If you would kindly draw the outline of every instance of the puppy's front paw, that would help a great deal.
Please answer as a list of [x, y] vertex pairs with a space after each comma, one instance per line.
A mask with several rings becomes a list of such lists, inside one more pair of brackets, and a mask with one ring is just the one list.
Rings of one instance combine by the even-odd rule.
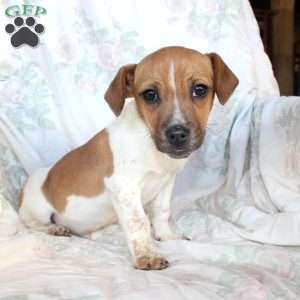
[[159, 256], [143, 255], [145, 256], [141, 256], [136, 259], [135, 267], [138, 269], [145, 270], [159, 270], [167, 268], [169, 265], [169, 263], [167, 259], [163, 257]]

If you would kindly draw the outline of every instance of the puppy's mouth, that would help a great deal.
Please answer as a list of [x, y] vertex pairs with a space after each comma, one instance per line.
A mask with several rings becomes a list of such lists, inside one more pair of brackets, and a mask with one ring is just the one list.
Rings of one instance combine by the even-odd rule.
[[191, 153], [198, 149], [201, 145], [203, 142], [204, 137], [204, 133], [197, 137], [198, 138], [193, 138], [184, 145], [177, 147], [173, 145], [170, 144], [166, 139], [158, 137], [154, 137], [154, 141], [156, 146], [159, 151], [166, 154], [170, 157], [174, 159], [184, 159], [189, 157]]
[[176, 149], [176, 150], [169, 152], [164, 152], [170, 156], [172, 158], [178, 159], [182, 159], [186, 158], [190, 155], [192, 151], [187, 150], [183, 149]]

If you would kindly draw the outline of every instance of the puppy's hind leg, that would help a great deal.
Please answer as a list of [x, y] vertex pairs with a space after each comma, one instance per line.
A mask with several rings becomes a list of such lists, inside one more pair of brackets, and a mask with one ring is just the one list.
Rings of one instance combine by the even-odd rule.
[[47, 169], [40, 169], [33, 174], [28, 180], [21, 195], [19, 213], [20, 218], [23, 222], [28, 228], [54, 235], [61, 236], [70, 236], [70, 230], [62, 226], [55, 223], [55, 215], [56, 211], [50, 204], [44, 195], [41, 188], [45, 179], [47, 175], [48, 171]]
[[66, 227], [62, 225], [59, 225], [55, 223], [55, 214], [53, 213], [50, 218], [51, 219], [51, 223], [53, 223], [48, 226], [48, 234], [58, 236], [71, 236], [71, 230]]
[[21, 209], [20, 208], [19, 214], [21, 219], [27, 228], [32, 229], [32, 230], [46, 233], [50, 235], [61, 236], [71, 236], [71, 232], [68, 228], [63, 226], [63, 225], [56, 224], [54, 218], [55, 214], [53, 213], [51, 214], [48, 222], [42, 222], [39, 220], [31, 216], [31, 214]]

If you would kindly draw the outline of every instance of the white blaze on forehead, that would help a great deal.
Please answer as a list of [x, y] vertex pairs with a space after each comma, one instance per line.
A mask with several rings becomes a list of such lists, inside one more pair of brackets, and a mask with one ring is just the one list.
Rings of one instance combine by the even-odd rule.
[[171, 59], [170, 65], [169, 63], [168, 78], [169, 84], [173, 92], [174, 98], [174, 109], [173, 114], [171, 120], [171, 124], [185, 123], [185, 119], [183, 115], [179, 105], [179, 101], [177, 95], [176, 83], [175, 78], [175, 72], [174, 63]]
[[168, 77], [169, 83], [174, 93], [174, 94], [176, 98], [176, 89], [175, 74], [174, 63], [172, 60], [169, 65], [169, 70]]

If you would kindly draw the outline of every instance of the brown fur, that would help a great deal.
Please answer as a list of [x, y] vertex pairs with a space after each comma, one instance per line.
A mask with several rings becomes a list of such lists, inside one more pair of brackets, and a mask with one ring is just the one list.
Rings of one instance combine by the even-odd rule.
[[238, 80], [232, 72], [224, 62], [220, 56], [214, 53], [211, 53], [207, 55], [211, 60], [214, 72], [214, 87], [216, 91], [219, 100], [221, 104], [225, 104], [228, 99], [231, 95], [238, 83]]
[[133, 91], [132, 86], [133, 88], [134, 74], [136, 64], [130, 64], [122, 67], [118, 72], [116, 76], [110, 85], [110, 88], [106, 91], [105, 95], [105, 99], [110, 99], [108, 103], [113, 112], [117, 115], [119, 115], [123, 108], [124, 102], [118, 100], [123, 99], [133, 96]]
[[63, 212], [67, 203], [67, 197], [73, 194], [74, 195], [92, 197], [101, 194], [104, 189], [104, 177], [108, 177], [112, 175], [113, 171], [113, 156], [109, 145], [108, 134], [104, 129], [84, 145], [68, 153], [60, 161], [59, 160], [49, 172], [47, 177], [42, 187], [42, 191], [47, 199], [58, 212]]

